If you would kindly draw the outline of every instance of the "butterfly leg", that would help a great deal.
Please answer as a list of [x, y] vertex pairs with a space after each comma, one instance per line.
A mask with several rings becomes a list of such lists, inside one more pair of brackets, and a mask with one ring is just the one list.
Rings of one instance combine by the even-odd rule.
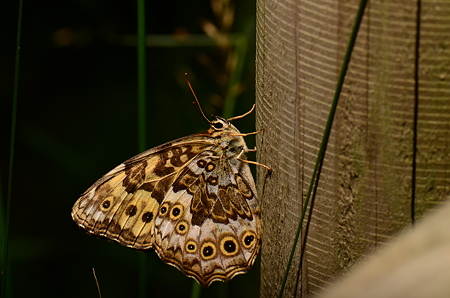
[[[251, 161], [245, 159], [241, 159], [240, 156], [245, 152], [243, 149], [236, 158], [238, 160], [245, 163], [252, 164], [259, 166], [261, 166], [265, 168], [269, 171], [271, 172], [274, 170], [269, 167], [263, 164], [257, 162]], [[253, 149], [247, 149], [246, 151], [256, 151], [256, 147]]]
[[256, 146], [252, 149], [247, 149], [247, 152], [256, 152], [257, 150]]
[[244, 159], [236, 158], [240, 161], [245, 163], [252, 164], [266, 168], [268, 171], [273, 172], [273, 169], [263, 164], [257, 162], [245, 160]]
[[264, 129], [262, 127], [261, 129], [255, 132], [248, 133], [244, 133], [230, 134], [230, 136], [240, 136], [244, 137], [246, 136], [253, 135], [261, 133]]

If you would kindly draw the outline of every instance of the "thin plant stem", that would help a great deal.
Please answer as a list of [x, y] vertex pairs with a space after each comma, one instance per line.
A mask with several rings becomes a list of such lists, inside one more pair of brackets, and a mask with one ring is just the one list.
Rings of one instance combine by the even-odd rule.
[[[289, 273], [296, 248], [303, 225], [303, 223], [307, 209], [316, 180], [318, 182], [320, 177], [316, 174], [319, 172], [323, 162], [335, 114], [348, 66], [362, 19], [366, 5], [367, 0], [361, 0], [359, 6], [352, 31], [349, 41], [338, 81], [336, 87], [327, 122], [324, 132], [320, 148], [317, 157], [316, 162], [309, 186], [306, 199], [303, 208], [301, 217], [297, 229], [292, 249], [289, 258], [287, 266], [282, 282], [278, 297], [281, 298], [283, 295]], [[310, 213], [313, 211], [310, 208]]]
[[[137, 0], [137, 37], [138, 41], [137, 45], [138, 63], [138, 103], [137, 107], [138, 119], [138, 148], [139, 152], [143, 152], [146, 148], [146, 41], [145, 18], [145, 0]], [[143, 253], [139, 255], [139, 296], [143, 298], [147, 297], [148, 269], [148, 258], [147, 254]]]
[[237, 39], [234, 45], [235, 50], [233, 54], [236, 55], [237, 62], [235, 68], [231, 74], [229, 80], [226, 97], [224, 102], [224, 106], [223, 117], [227, 119], [233, 116], [235, 108], [236, 100], [236, 96], [242, 76], [244, 65], [246, 55], [248, 46], [244, 37], [244, 34], [242, 34], [241, 38]]
[[138, 148], [140, 153], [146, 149], [146, 41], [145, 18], [145, 0], [138, 0], [138, 22], [137, 27], [138, 43], [137, 47], [138, 55], [138, 119], [138, 141], [139, 143]]
[[418, 117], [419, 95], [419, 69], [420, 47], [421, 16], [421, 0], [417, 0], [416, 23], [416, 35], [414, 73], [414, 108], [413, 131], [413, 155], [412, 164], [411, 187], [411, 224], [414, 225], [415, 223], [415, 212], [416, 190], [417, 161], [417, 155], [418, 123]]
[[19, 4], [17, 33], [16, 48], [15, 67], [13, 93], [13, 99], [11, 123], [10, 151], [9, 160], [8, 181], [6, 207], [4, 210], [3, 218], [1, 219], [3, 222], [4, 231], [2, 231], [3, 239], [2, 255], [1, 257], [2, 261], [1, 276], [1, 296], [5, 298], [8, 294], [7, 290], [8, 286], [8, 277], [9, 273], [8, 266], [8, 244], [9, 228], [10, 210], [12, 198], [13, 172], [14, 163], [15, 141], [16, 132], [17, 112], [18, 95], [19, 75], [19, 66], [20, 58], [21, 40], [22, 18], [23, 4], [23, 0], [19, 0]]
[[192, 284], [190, 297], [193, 298], [199, 298], [201, 293], [201, 286], [196, 281], [192, 281]]
[[98, 292], [99, 298], [103, 298], [102, 297], [100, 286], [96, 275], [95, 270], [96, 269], [92, 268], [94, 278]]

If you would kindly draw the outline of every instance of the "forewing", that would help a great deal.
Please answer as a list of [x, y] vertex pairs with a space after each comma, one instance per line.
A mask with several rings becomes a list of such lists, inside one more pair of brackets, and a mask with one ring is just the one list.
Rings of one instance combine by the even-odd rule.
[[175, 180], [183, 169], [202, 152], [211, 146], [210, 139], [207, 135], [198, 135], [183, 138], [170, 142], [146, 151], [126, 161], [105, 175], [94, 184], [78, 199], [72, 210], [72, 218], [80, 226], [90, 233], [99, 236], [103, 236], [116, 241], [126, 246], [138, 249], [145, 249], [151, 247], [154, 241], [154, 221], [160, 205]]

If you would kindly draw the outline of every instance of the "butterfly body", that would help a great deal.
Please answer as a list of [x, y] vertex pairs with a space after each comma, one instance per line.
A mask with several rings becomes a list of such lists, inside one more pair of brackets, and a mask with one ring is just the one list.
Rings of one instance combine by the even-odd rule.
[[245, 154], [248, 150], [242, 134], [227, 120], [217, 116], [207, 133], [193, 135], [175, 140], [146, 151], [126, 161], [102, 177], [81, 196], [72, 209], [72, 217], [79, 226], [92, 234], [109, 238], [129, 247], [142, 250], [154, 248], [160, 258], [167, 263], [174, 266], [187, 275], [195, 279], [203, 286], [208, 286], [215, 280], [227, 281], [237, 274], [244, 273], [250, 269], [259, 250], [261, 235], [260, 213], [254, 181], [248, 165], [245, 161]]

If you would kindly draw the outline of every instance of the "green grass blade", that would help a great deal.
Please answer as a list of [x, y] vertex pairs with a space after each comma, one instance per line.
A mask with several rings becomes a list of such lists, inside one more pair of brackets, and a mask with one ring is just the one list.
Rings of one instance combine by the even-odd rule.
[[139, 144], [138, 148], [140, 153], [146, 149], [146, 41], [145, 18], [145, 0], [138, 0], [138, 21], [137, 28], [138, 42], [137, 46], [138, 56], [138, 140]]
[[7, 290], [8, 286], [8, 277], [9, 273], [8, 268], [8, 245], [9, 225], [10, 209], [12, 197], [13, 168], [14, 164], [14, 159], [15, 141], [16, 131], [17, 109], [18, 95], [19, 73], [20, 52], [22, 19], [23, 4], [23, 0], [19, 0], [19, 4], [17, 33], [15, 65], [13, 99], [12, 112], [11, 129], [10, 146], [9, 167], [8, 174], [7, 195], [6, 206], [1, 218], [3, 229], [2, 231], [3, 239], [1, 255], [2, 264], [1, 273], [1, 296], [3, 297], [10, 296]]
[[243, 30], [238, 34], [230, 35], [230, 39], [234, 48], [233, 54], [236, 55], [237, 63], [230, 76], [227, 88], [227, 92], [224, 104], [223, 117], [226, 119], [235, 116], [235, 107], [237, 94], [242, 80], [242, 76], [244, 71], [246, 59], [248, 55], [249, 50], [248, 41], [248, 36], [254, 33], [255, 26], [253, 21], [249, 20], [245, 25]]
[[[137, 36], [138, 42], [137, 47], [138, 61], [138, 103], [137, 107], [138, 117], [138, 151], [143, 152], [146, 148], [146, 41], [145, 18], [145, 0], [137, 0]], [[144, 253], [139, 255], [139, 296], [143, 298], [147, 297], [148, 269], [148, 255]]]
[[243, 33], [234, 43], [234, 54], [237, 60], [236, 67], [230, 75], [227, 91], [226, 97], [224, 103], [223, 117], [226, 119], [230, 118], [234, 115], [236, 100], [237, 92], [240, 85], [248, 47], [247, 44], [246, 37]]
[[415, 50], [414, 73], [414, 108], [413, 131], [413, 150], [412, 167], [411, 190], [411, 222], [413, 226], [415, 223], [415, 211], [416, 189], [417, 162], [417, 155], [418, 125], [418, 117], [419, 95], [419, 73], [420, 43], [421, 21], [421, 14], [422, 8], [421, 0], [417, 0], [416, 21], [416, 31]]
[[350, 59], [362, 19], [366, 5], [367, 0], [361, 0], [359, 6], [352, 31], [347, 48], [334, 96], [330, 110], [327, 122], [313, 172], [308, 190], [306, 199], [303, 208], [301, 217], [297, 229], [292, 249], [289, 258], [286, 270], [283, 278], [282, 283], [278, 297], [282, 297], [286, 284], [293, 258], [300, 234], [307, 209], [315, 183], [318, 183], [320, 177], [317, 175], [320, 171], [326, 150], [338, 102]]
[[199, 284], [195, 281], [193, 281], [192, 284], [190, 297], [193, 298], [199, 298], [201, 293], [201, 288], [200, 284]]

